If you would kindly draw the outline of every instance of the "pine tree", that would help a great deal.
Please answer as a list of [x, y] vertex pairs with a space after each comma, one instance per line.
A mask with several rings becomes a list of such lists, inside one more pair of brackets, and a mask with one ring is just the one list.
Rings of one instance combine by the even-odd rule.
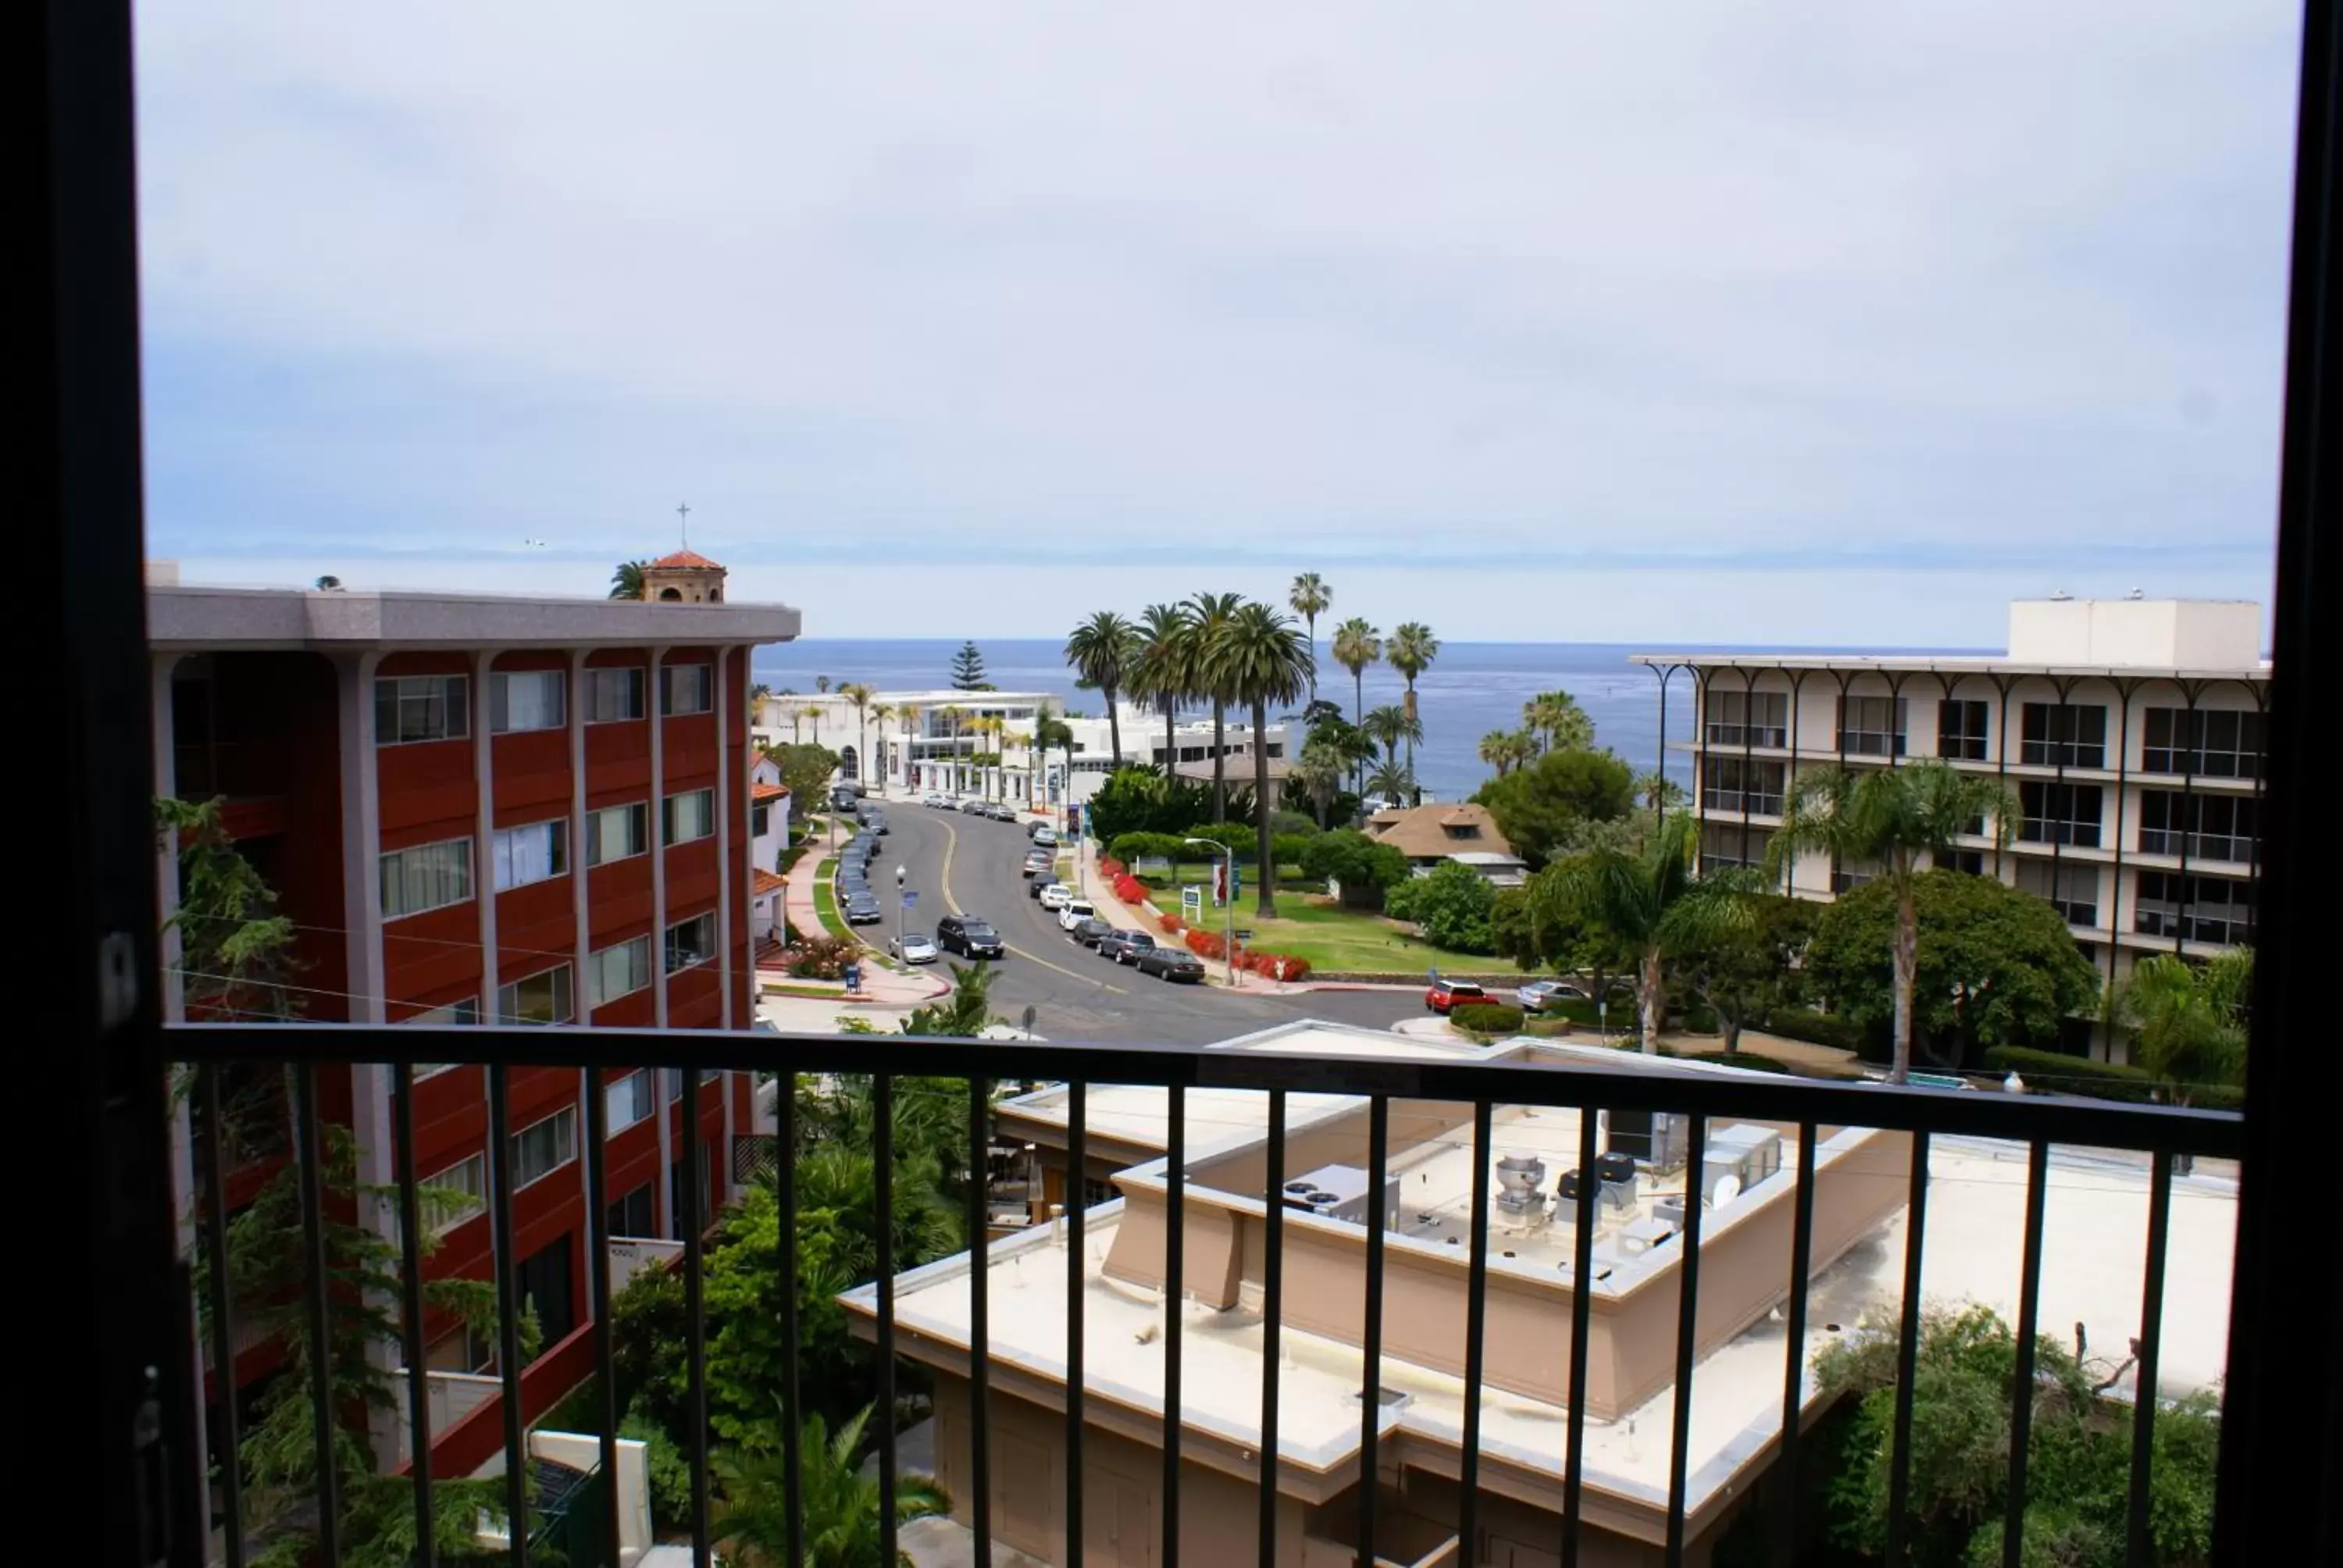
[[992, 689], [986, 678], [985, 665], [980, 652], [972, 640], [965, 641], [953, 657], [951, 669], [951, 685], [954, 689], [967, 691]]

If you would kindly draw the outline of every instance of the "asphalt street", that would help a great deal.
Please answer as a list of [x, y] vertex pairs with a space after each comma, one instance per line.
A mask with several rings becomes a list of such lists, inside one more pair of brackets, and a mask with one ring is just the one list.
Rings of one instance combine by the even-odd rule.
[[1015, 1022], [1031, 1005], [1035, 1033], [1052, 1041], [1205, 1043], [1298, 1020], [1318, 1019], [1382, 1029], [1423, 1010], [1414, 992], [1297, 991], [1285, 995], [1234, 994], [1214, 986], [1167, 982], [1111, 963], [1072, 941], [1028, 894], [1021, 869], [1030, 843], [1023, 827], [892, 799], [885, 807], [890, 830], [872, 863], [870, 879], [886, 912], [882, 926], [862, 928], [866, 936], [880, 945], [896, 931], [895, 869], [903, 868], [903, 888], [917, 894], [916, 909], [903, 913], [904, 930], [931, 931], [938, 920], [949, 913], [981, 915], [999, 930], [1010, 952], [1000, 963], [990, 996], [996, 1013]]

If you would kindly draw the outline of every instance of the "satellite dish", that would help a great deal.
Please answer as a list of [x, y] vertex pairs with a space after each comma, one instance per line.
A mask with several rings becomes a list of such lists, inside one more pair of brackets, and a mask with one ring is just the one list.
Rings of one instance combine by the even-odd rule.
[[1739, 1196], [1743, 1189], [1741, 1180], [1737, 1175], [1727, 1174], [1719, 1178], [1711, 1188], [1710, 1201], [1712, 1206], [1721, 1206], [1731, 1201]]

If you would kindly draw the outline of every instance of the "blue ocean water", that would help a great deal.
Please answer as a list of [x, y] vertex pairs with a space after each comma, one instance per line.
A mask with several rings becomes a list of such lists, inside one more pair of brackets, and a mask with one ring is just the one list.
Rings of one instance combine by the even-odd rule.
[[[1574, 696], [1595, 725], [1596, 744], [1617, 751], [1638, 773], [1650, 770], [1661, 757], [1661, 682], [1655, 671], [1629, 662], [1641, 647], [1600, 644], [1449, 642], [1417, 682], [1419, 711], [1426, 737], [1417, 757], [1417, 778], [1438, 799], [1463, 799], [1486, 779], [1490, 770], [1477, 759], [1478, 740], [1490, 730], [1518, 728], [1524, 701], [1558, 687]], [[805, 639], [758, 650], [756, 678], [774, 687], [811, 692], [820, 675], [838, 683], [860, 679], [881, 689], [927, 689], [949, 687], [950, 659], [960, 639]], [[1057, 638], [979, 640], [989, 680], [1000, 689], [1056, 692], [1077, 711], [1102, 712], [1099, 693], [1078, 690]], [[1690, 678], [1680, 673], [1669, 682], [1664, 729], [1670, 741], [1686, 739], [1692, 712]], [[1350, 709], [1354, 700], [1352, 678], [1320, 646], [1321, 694]], [[1365, 707], [1400, 701], [1403, 683], [1385, 666], [1365, 672]], [[1664, 762], [1669, 776], [1689, 785], [1690, 759], [1672, 750]], [[1678, 651], [1788, 651], [1714, 648]]]

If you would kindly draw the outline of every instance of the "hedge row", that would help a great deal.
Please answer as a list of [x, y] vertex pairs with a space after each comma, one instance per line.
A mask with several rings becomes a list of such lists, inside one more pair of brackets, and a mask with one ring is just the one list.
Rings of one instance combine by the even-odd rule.
[[1524, 1011], [1518, 1006], [1496, 1003], [1465, 1003], [1453, 1008], [1450, 1016], [1453, 1025], [1470, 1033], [1496, 1035], [1519, 1033], [1524, 1023]]
[[1764, 1026], [1765, 1031], [1785, 1038], [1851, 1051], [1861, 1051], [1865, 1042], [1865, 1030], [1844, 1019], [1804, 1009], [1784, 1008], [1773, 1010]]

